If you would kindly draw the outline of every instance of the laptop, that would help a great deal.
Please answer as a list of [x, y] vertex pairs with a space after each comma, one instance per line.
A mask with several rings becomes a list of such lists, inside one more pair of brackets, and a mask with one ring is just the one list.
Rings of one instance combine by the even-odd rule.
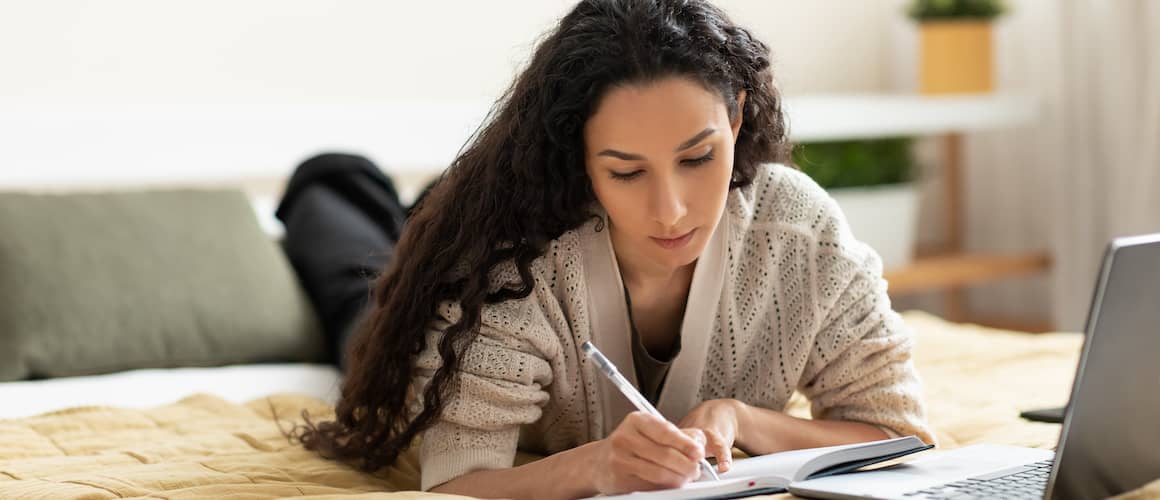
[[1098, 499], [1133, 490], [1160, 478], [1160, 234], [1113, 239], [1106, 250], [1085, 327], [1086, 336], [1056, 451], [987, 444], [934, 453], [909, 463], [877, 470], [803, 481], [790, 486], [789, 491], [798, 496], [841, 499], [884, 498], [914, 499], [961, 498]]

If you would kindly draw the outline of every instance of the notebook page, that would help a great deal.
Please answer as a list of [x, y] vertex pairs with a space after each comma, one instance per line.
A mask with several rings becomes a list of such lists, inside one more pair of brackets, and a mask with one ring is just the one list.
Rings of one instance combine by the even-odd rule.
[[733, 496], [737, 493], [745, 491], [747, 495], [766, 494], [784, 492], [788, 482], [783, 480], [772, 478], [743, 478], [739, 479], [722, 479], [718, 481], [701, 481], [689, 483], [678, 489], [673, 489], [631, 493], [620, 495], [591, 497], [592, 499], [609, 500], [683, 500], [712, 498], [722, 496]]
[[755, 477], [777, 477], [787, 479], [791, 479], [798, 468], [803, 464], [816, 457], [841, 447], [820, 448], [796, 450], [736, 460], [729, 471], [720, 475], [722, 480]]
[[902, 443], [914, 443], [918, 445], [923, 444], [912, 437], [903, 437], [893, 439], [843, 445], [787, 451], [737, 460], [729, 472], [721, 475], [722, 479], [730, 478], [757, 477], [779, 477], [791, 480], [795, 477], [797, 471], [805, 464], [817, 457], [842, 450], [873, 449], [878, 450], [871, 455], [883, 455], [892, 450], [891, 445], [901, 446]]

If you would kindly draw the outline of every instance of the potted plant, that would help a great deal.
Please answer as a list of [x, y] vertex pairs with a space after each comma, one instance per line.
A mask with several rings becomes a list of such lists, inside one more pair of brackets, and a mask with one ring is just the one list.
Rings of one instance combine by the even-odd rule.
[[920, 55], [919, 59], [920, 91], [925, 94], [956, 93], [984, 93], [993, 90], [992, 35], [992, 21], [1006, 10], [1002, 0], [914, 0], [907, 13], [920, 24]]
[[911, 151], [912, 138], [887, 138], [883, 139], [830, 141], [798, 144], [793, 151], [793, 163], [826, 189], [839, 204], [857, 238], [868, 244], [878, 252], [886, 269], [903, 267], [912, 261], [917, 221], [917, 187], [913, 181], [914, 161]]

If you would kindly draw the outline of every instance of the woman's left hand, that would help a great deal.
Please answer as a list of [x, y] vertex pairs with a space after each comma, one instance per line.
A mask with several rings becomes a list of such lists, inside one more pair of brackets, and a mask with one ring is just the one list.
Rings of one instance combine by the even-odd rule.
[[705, 445], [705, 457], [716, 457], [718, 473], [727, 472], [732, 466], [732, 448], [737, 437], [739, 427], [740, 415], [743, 410], [744, 406], [740, 401], [733, 399], [718, 399], [703, 402], [687, 414], [676, 426], [697, 439], [703, 438]]

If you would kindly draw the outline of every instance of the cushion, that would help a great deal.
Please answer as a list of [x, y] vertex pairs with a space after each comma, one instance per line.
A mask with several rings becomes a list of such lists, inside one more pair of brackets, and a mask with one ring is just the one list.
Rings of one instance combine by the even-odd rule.
[[277, 242], [264, 235], [245, 195], [238, 191], [188, 189], [55, 194], [0, 192], [0, 381], [101, 373], [136, 368], [203, 366], [270, 361], [316, 361], [323, 354], [321, 334], [309, 303]]

